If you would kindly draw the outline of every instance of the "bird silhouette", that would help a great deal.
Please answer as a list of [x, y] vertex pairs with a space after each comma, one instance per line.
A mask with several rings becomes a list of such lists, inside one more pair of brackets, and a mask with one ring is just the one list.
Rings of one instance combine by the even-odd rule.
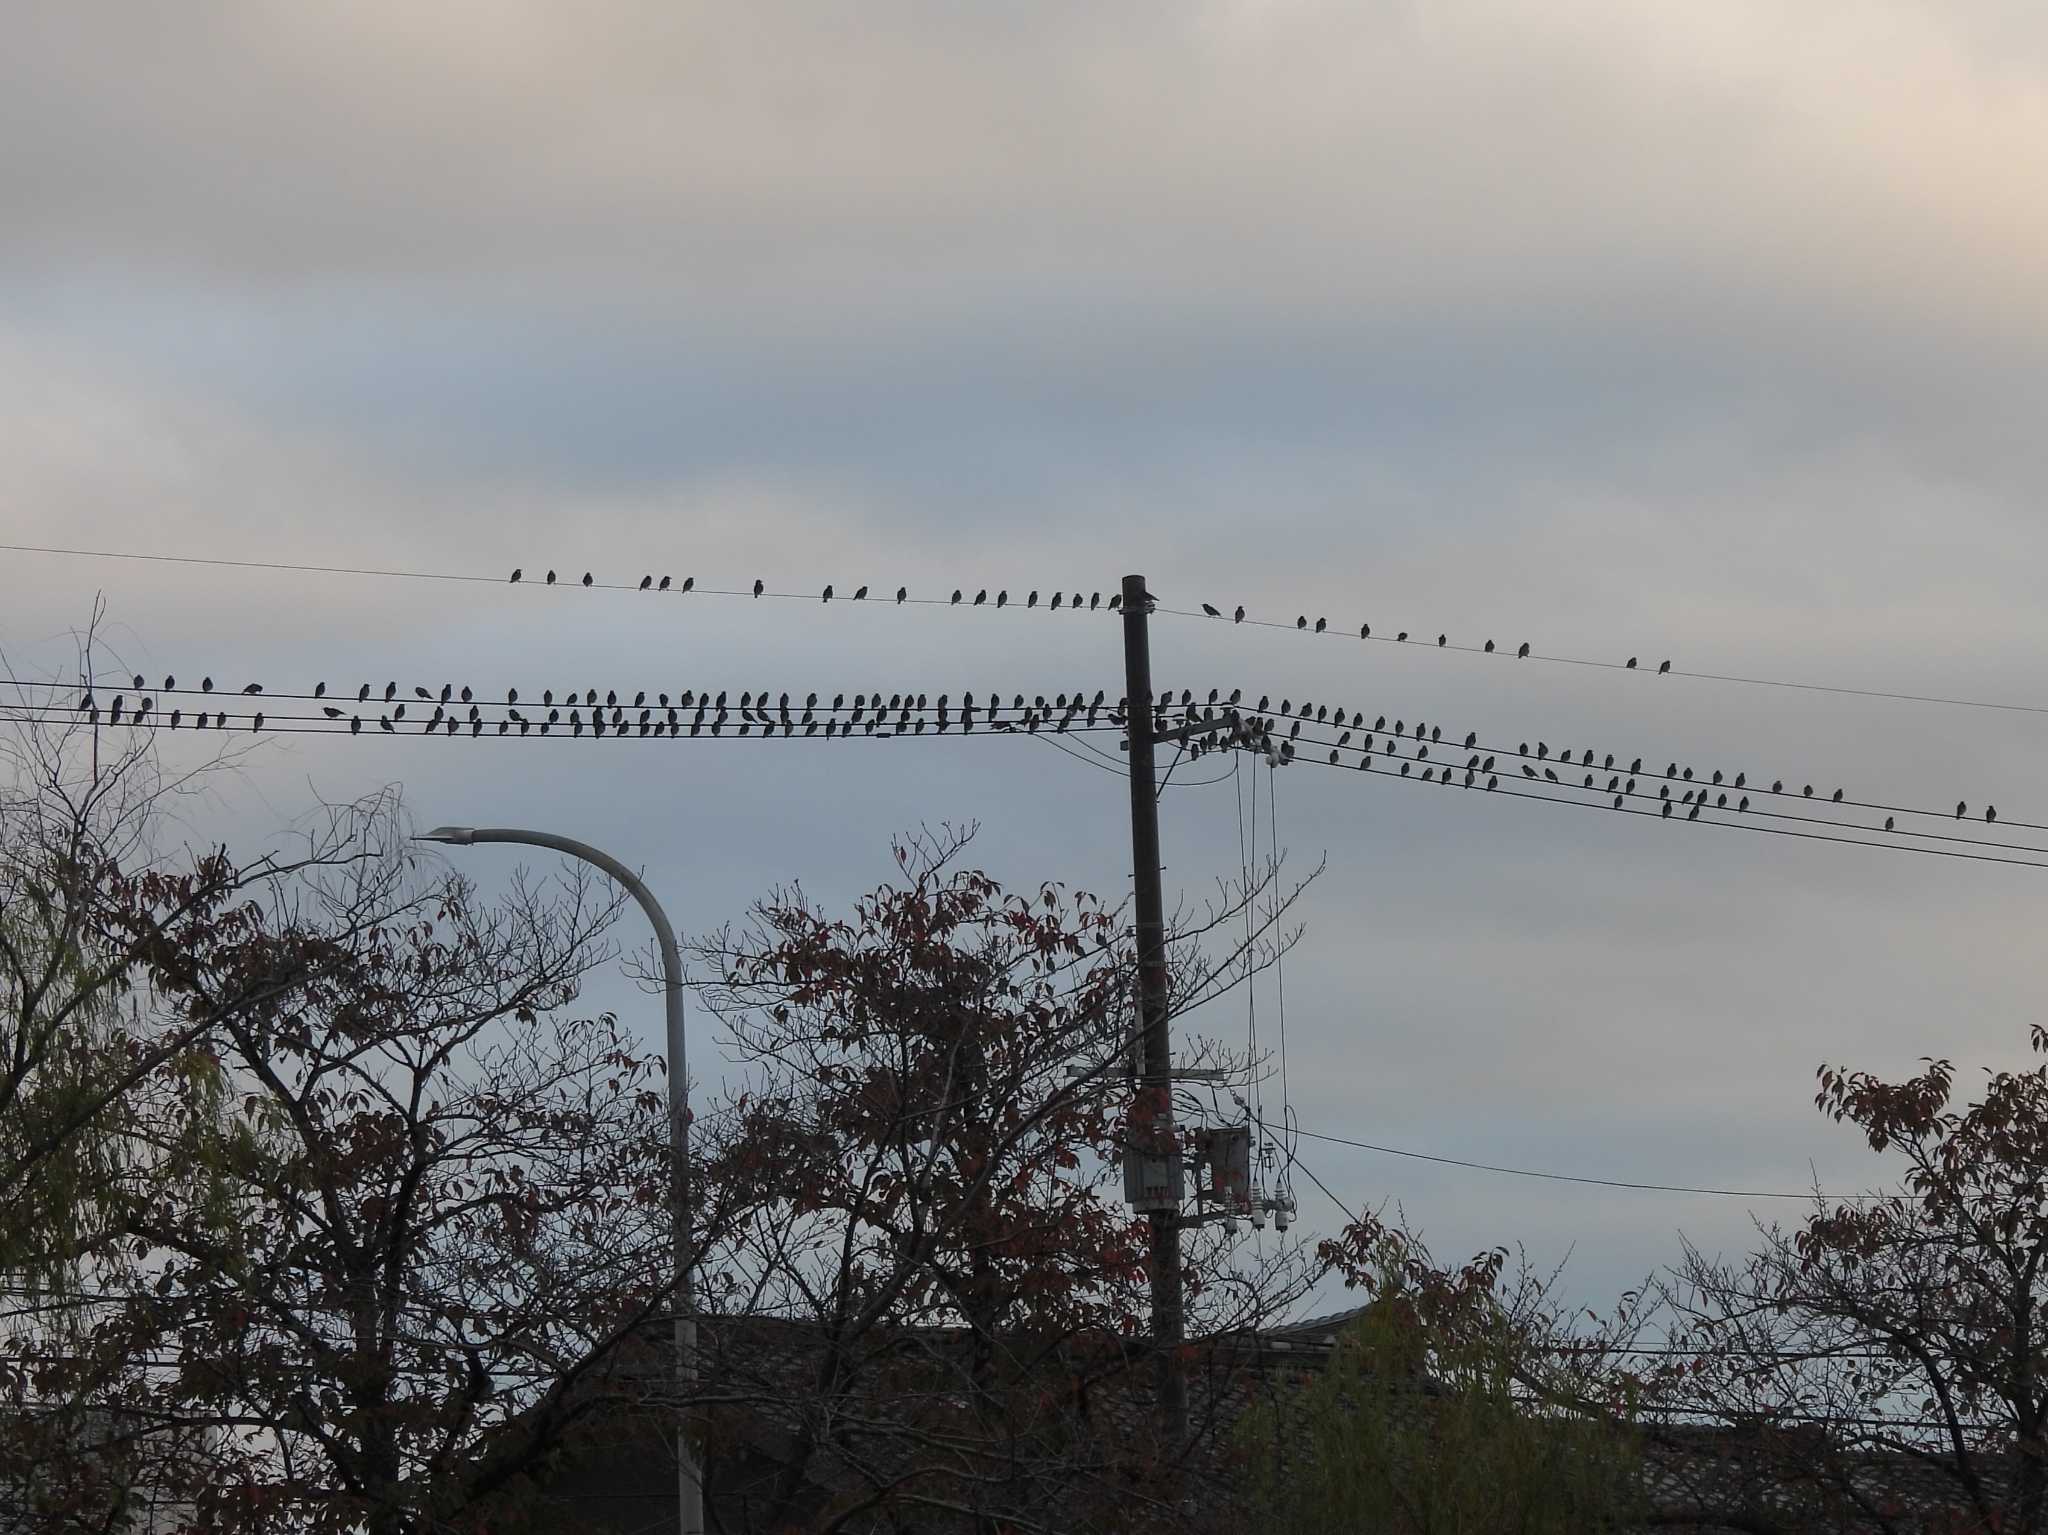
[[261, 683], [250, 683], [241, 690], [245, 696], [251, 696], [261, 694], [263, 690]]
[[1438, 639], [1438, 644], [1439, 648], [1443, 648], [1447, 646], [1447, 635], [1440, 633]]
[[1838, 788], [1833, 793], [1832, 797], [1832, 802], [1838, 804], [1842, 803], [1844, 799], [1844, 789]]
[[1992, 823], [1996, 821], [1997, 813], [1994, 806], [1987, 806], [1985, 811], [1984, 820], [1988, 823]]
[[208, 677], [202, 677], [201, 691], [204, 693], [212, 693], [214, 685], [213, 681], [209, 675]]
[[[313, 696], [316, 700], [322, 698], [326, 695], [327, 687], [324, 681], [320, 681], [316, 685]], [[169, 682], [167, 678], [166, 686], [169, 687]]]
[[1635, 656], [1630, 656], [1625, 664], [1625, 669], [1636, 669], [1638, 665], [1638, 658]]
[[1319, 634], [1325, 632], [1327, 628], [1327, 618], [1320, 617], [1316, 620], [1313, 631]]
[[758, 579], [753, 583], [752, 594], [757, 599], [763, 595], [765, 588], [764, 580]]
[[1123, 601], [1121, 593], [1110, 595], [1107, 604], [1108, 611], [1116, 612], [1121, 610]]
[[1496, 646], [1493, 640], [1489, 639], [1485, 641], [1483, 649], [1485, 653], [1490, 654], [1495, 652]]
[[670, 590], [672, 577], [665, 574], [660, 579], [657, 586], [657, 590], [664, 592]]
[[[907, 587], [899, 586], [896, 593], [896, 603], [901, 606], [907, 599]], [[953, 601], [957, 602], [959, 599], [959, 595], [956, 590]]]
[[1204, 614], [1212, 618], [1220, 618], [1221, 614], [1219, 609], [1207, 602], [1202, 602], [1200, 605]]
[[593, 586], [593, 576], [591, 572], [586, 571], [582, 578], [581, 584], [587, 588]]
[[863, 584], [857, 588], [851, 600], [858, 601], [865, 599], [869, 589], [867, 585]]
[[332, 706], [323, 706], [322, 711], [325, 716], [330, 719], [336, 719], [341, 717], [344, 711]]
[[557, 580], [557, 572], [551, 569], [546, 572], [545, 579], [545, 584], [550, 585], [556, 584]]
[[1955, 812], [1955, 818], [1959, 819], [1963, 817], [1966, 812], [1966, 806], [1965, 802], [1959, 800]]
[[681, 586], [680, 590], [684, 593], [690, 592], [694, 586], [694, 576], [686, 576]]
[[[1063, 594], [1056, 590], [1051, 597], [1048, 610], [1058, 611], [1062, 604]], [[1211, 616], [1221, 616], [1213, 614]]]
[[977, 607], [985, 604], [988, 596], [986, 589], [979, 589], [973, 600], [972, 605]]
[[1008, 599], [1007, 594], [1007, 590], [1003, 589], [998, 592], [995, 605], [999, 609], [1003, 608], [1007, 603]]
[[646, 591], [652, 588], [654, 579], [652, 575], [643, 575], [637, 589], [641, 591]]
[[1405, 642], [1408, 638], [1408, 631], [1399, 631], [1396, 636], [1396, 642]]
[[1658, 671], [1660, 675], [1668, 673], [1671, 668], [1671, 664], [1670, 660], [1666, 659], [1659, 666]]
[[833, 585], [827, 584], [823, 589], [821, 595], [821, 603], [829, 603], [833, 595]]
[[1035, 608], [1038, 601], [1039, 594], [1037, 589], [1032, 589], [1028, 595], [1026, 603], [1027, 609]]
[[359, 735], [362, 728], [362, 718], [358, 715], [351, 717], [350, 733], [353, 735]]
[[393, 681], [388, 681], [383, 693], [384, 701], [389, 702], [395, 698], [397, 691], [397, 684]]
[[1891, 816], [1887, 816], [1884, 827], [1887, 832], [1894, 830], [1895, 826], [1895, 818]]
[[264, 723], [265, 716], [260, 710], [252, 717], [251, 728], [252, 732], [260, 731]]
[[1771, 789], [1772, 794], [1781, 794], [1783, 791], [1783, 784], [1782, 780], [1774, 780]]
[[517, 584], [522, 580], [523, 574], [523, 569], [515, 567], [509, 578], [510, 584]]
[[366, 683], [359, 688], [358, 697], [358, 702], [367, 701], [370, 693], [370, 685]]
[[1369, 624], [1361, 624], [1360, 635], [1361, 639], [1365, 639], [1370, 638], [1371, 633]]
[[1525, 641], [1519, 647], [1516, 653], [1518, 658], [1527, 658], [1530, 653], [1530, 644]]

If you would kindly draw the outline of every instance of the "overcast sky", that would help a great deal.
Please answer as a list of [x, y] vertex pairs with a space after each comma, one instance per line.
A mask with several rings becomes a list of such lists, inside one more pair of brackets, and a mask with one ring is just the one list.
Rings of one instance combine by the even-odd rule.
[[[1108, 589], [1136, 569], [1168, 600], [1614, 661], [1636, 653], [1694, 670], [2043, 706], [2041, 572], [2048, 567], [2048, 19], [2023, 0], [1412, 3], [391, 4], [17, 7], [0, 50], [0, 523], [12, 543], [426, 571], [693, 575], [704, 586]], [[1295, 767], [1277, 781], [1280, 839], [1300, 866], [1329, 858], [1285, 978], [1292, 1105], [1306, 1128], [1450, 1156], [1625, 1179], [1766, 1189], [1866, 1187], [1883, 1167], [1811, 1108], [1819, 1062], [1906, 1074], [1922, 1054], [2007, 1065], [2043, 1013], [2040, 872], [1607, 816]], [[1120, 691], [1119, 629], [1102, 618], [556, 591], [8, 554], [0, 643], [17, 672], [59, 673], [98, 593], [120, 666], [296, 687], [380, 678], [541, 687]], [[206, 812], [254, 848], [309, 805], [400, 780], [417, 817], [558, 829], [639, 861], [684, 928], [702, 932], [788, 879], [835, 906], [888, 875], [890, 835], [923, 822], [979, 821], [978, 857], [1003, 878], [1128, 890], [1127, 803], [1115, 778], [1034, 742], [493, 744], [366, 737], [271, 744]], [[2006, 820], [2038, 819], [2043, 716], [1747, 687], [1160, 618], [1153, 661], [1159, 685], [1296, 695], [1479, 731], [1820, 784], [1893, 805], [1998, 804]], [[1353, 1206], [1399, 1203], [1445, 1257], [1521, 1242], [1597, 1306], [1696, 1240], [1742, 1245], [1745, 1203], [1536, 1183], [1303, 1142], [1303, 1161]], [[1164, 798], [1168, 891], [1200, 894], [1238, 866], [1235, 791], [1207, 762]], [[1308, 1224], [1340, 1219], [1303, 1181]], [[1241, 1006], [1201, 1022], [1241, 1041]]]

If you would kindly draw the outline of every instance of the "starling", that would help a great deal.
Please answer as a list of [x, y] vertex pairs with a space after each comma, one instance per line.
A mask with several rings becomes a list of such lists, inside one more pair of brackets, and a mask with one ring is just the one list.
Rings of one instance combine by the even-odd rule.
[[1665, 659], [1659, 666], [1658, 671], [1660, 675], [1668, 673], [1671, 668], [1671, 663], [1669, 659]]
[[593, 574], [587, 570], [582, 577], [582, 585], [587, 588], [593, 586]]
[[1839, 788], [1832, 794], [1832, 802], [1838, 804], [1842, 803], [1844, 798], [1844, 790]]
[[1624, 797], [1618, 793], [1614, 796], [1613, 803], [1613, 808], [1619, 810], [1623, 808], [1624, 802]]
[[351, 721], [350, 731], [352, 735], [359, 735], [362, 728], [362, 718], [358, 715], [352, 716]]
[[821, 603], [829, 603], [833, 595], [833, 585], [827, 584], [823, 589], [821, 596]]
[[1625, 669], [1636, 669], [1638, 665], [1638, 658], [1632, 655], [1625, 664]]
[[694, 576], [686, 576], [680, 589], [684, 593], [690, 592], [694, 586]]
[[979, 589], [971, 605], [978, 607], [985, 604], [988, 596], [986, 589]]
[[[898, 605], [902, 605], [907, 599], [907, 587], [898, 587], [896, 595], [896, 601]], [[959, 593], [956, 590], [953, 600], [957, 603], [959, 599]]]
[[1996, 821], [1997, 813], [1994, 806], [1987, 806], [1985, 813], [1984, 818], [1987, 823], [1992, 823]]
[[672, 577], [665, 574], [660, 579], [658, 583], [657, 590], [663, 592], [670, 590]]
[[1782, 780], [1774, 780], [1771, 791], [1774, 795], [1783, 793], [1783, 784]]
[[397, 686], [395, 681], [388, 681], [384, 693], [384, 701], [389, 702], [395, 698], [397, 690]]
[[332, 706], [323, 706], [322, 711], [325, 716], [330, 719], [336, 719], [341, 717], [344, 711]]
[[444, 683], [439, 695], [439, 702], [446, 705], [452, 694], [452, 685]]
[[547, 571], [545, 578], [545, 584], [550, 585], [556, 584], [557, 580], [557, 572], [552, 569]]
[[242, 689], [242, 693], [246, 696], [251, 696], [259, 694], [263, 691], [261, 683], [252, 683], [247, 685]]
[[516, 584], [521, 581], [524, 571], [520, 568], [515, 568], [512, 572], [509, 578], [510, 583]]
[[1488, 639], [1485, 643], [1483, 649], [1485, 653], [1489, 654], [1494, 653], [1496, 647], [1494, 640]]
[[996, 607], [1000, 609], [1007, 605], [1007, 589], [1003, 589], [998, 592], [996, 600]]
[[1803, 790], [1803, 797], [1810, 799], [1813, 797], [1814, 791], [1812, 784], [1807, 784]]
[[428, 690], [423, 686], [415, 685], [413, 690], [417, 698], [424, 701], [431, 701], [432, 696]]
[[1036, 589], [1032, 589], [1029, 594], [1026, 603], [1027, 609], [1035, 608], [1038, 601], [1039, 594]]
[[1305, 615], [1298, 615], [1297, 620], [1297, 630], [1306, 630], [1308, 626], [1308, 621]]
[[1527, 658], [1530, 653], [1530, 644], [1525, 641], [1519, 647], [1517, 651], [1517, 658]]
[[[1062, 604], [1063, 594], [1056, 590], [1052, 595], [1049, 606], [1051, 611], [1058, 611]], [[1212, 612], [1212, 616], [1220, 616]]]
[[[325, 683], [322, 681], [317, 683], [313, 696], [316, 700], [322, 698], [326, 695], [327, 688]], [[166, 680], [166, 688], [168, 689], [170, 685], [170, 679]]]
[[[950, 605], [959, 605], [963, 599], [963, 592], [959, 589], [955, 589], [951, 596]], [[901, 597], [899, 593], [899, 602], [901, 601]]]
[[1408, 638], [1408, 631], [1399, 631], [1396, 637], [1397, 642], [1405, 642]]
[[1669, 818], [1672, 814], [1672, 807], [1668, 799], [1663, 804], [1661, 808], [1661, 814], [1663, 818]]
[[1447, 644], [1447, 635], [1440, 633], [1438, 639], [1438, 644], [1439, 648], [1444, 648]]
[[853, 596], [852, 600], [856, 601], [865, 600], [869, 589], [867, 585], [863, 584], [857, 588]]
[[639, 583], [638, 590], [645, 591], [652, 589], [654, 578], [650, 575], [643, 575], [641, 582]]
[[1121, 610], [1123, 600], [1120, 593], [1115, 593], [1109, 597], [1107, 605], [1108, 610], [1114, 612]]
[[370, 685], [366, 683], [360, 687], [358, 695], [358, 702], [362, 702], [367, 701], [370, 691]]
[[264, 714], [259, 711], [253, 717], [251, 727], [252, 732], [260, 731], [264, 722], [265, 718]]
[[765, 589], [765, 584], [763, 580], [757, 579], [753, 584], [752, 592], [753, 596], [757, 599], [762, 596]]
[[1314, 632], [1320, 634], [1326, 632], [1327, 628], [1327, 619], [1319, 616], [1314, 626]]
[[1209, 617], [1214, 618], [1220, 618], [1221, 614], [1219, 610], [1208, 602], [1202, 602], [1200, 605], [1204, 614]]
[[1242, 605], [1238, 605], [1234, 611], [1233, 623], [1240, 624], [1244, 621], [1246, 614], [1246, 610]]
[[1371, 633], [1369, 624], [1361, 624], [1360, 635], [1361, 639], [1365, 639], [1370, 638]]
[[1966, 811], [1966, 806], [1965, 802], [1959, 800], [1955, 812], [1955, 818], [1959, 819], [1963, 817]]
[[1895, 829], [1895, 817], [1888, 816], [1885, 823], [1884, 829], [1889, 832]]

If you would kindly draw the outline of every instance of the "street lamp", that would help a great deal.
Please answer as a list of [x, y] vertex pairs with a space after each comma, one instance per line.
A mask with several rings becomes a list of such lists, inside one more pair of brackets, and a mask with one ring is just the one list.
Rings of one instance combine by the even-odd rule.
[[693, 1254], [689, 1223], [688, 1182], [688, 1113], [681, 966], [673, 928], [655, 897], [633, 871], [607, 854], [580, 841], [548, 833], [518, 829], [442, 826], [417, 836], [414, 840], [461, 846], [483, 843], [523, 844], [555, 851], [596, 866], [633, 896], [655, 929], [661, 958], [665, 1004], [668, 1103], [671, 1133], [674, 1266], [678, 1277], [674, 1323], [675, 1379], [678, 1396], [679, 1535], [703, 1535], [702, 1484], [683, 1418], [695, 1378], [697, 1333], [692, 1286]]

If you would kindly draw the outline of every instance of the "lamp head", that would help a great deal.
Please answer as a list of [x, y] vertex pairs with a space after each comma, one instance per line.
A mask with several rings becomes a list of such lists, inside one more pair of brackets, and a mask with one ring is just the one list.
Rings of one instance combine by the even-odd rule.
[[411, 840], [466, 846], [474, 841], [474, 829], [469, 827], [451, 826], [441, 826], [417, 835]]

